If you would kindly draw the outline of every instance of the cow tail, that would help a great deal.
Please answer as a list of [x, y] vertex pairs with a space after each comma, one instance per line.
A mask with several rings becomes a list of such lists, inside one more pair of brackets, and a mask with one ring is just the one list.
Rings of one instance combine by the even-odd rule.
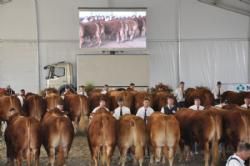
[[[64, 152], [65, 152], [62, 145], [60, 145], [58, 146], [57, 161], [57, 165], [60, 166], [64, 166], [65, 164], [65, 156]], [[57, 124], [59, 129], [61, 130], [59, 131], [63, 131], [63, 124], [59, 119], [59, 123]], [[60, 142], [64, 141], [63, 140], [63, 133], [60, 133]]]
[[214, 165], [218, 165], [218, 154], [219, 156], [218, 152], [219, 154], [218, 150], [219, 152], [218, 146], [219, 148], [219, 138], [218, 140], [219, 134], [219, 125], [217, 121], [218, 120], [217, 117], [218, 119], [217, 115], [210, 115], [211, 118], [213, 122], [214, 134], [212, 142], [212, 146], [213, 162], [212, 160], [213, 164]]
[[106, 138], [106, 134], [103, 129], [104, 129], [105, 124], [107, 123], [108, 119], [106, 119], [105, 117], [101, 119], [101, 123], [100, 126], [102, 134], [102, 145], [100, 154], [101, 158], [102, 165], [106, 165], [107, 161], [107, 148], [106, 146], [108, 145], [105, 145]]
[[102, 150], [101, 153], [101, 159], [102, 165], [106, 165], [107, 161], [107, 149], [106, 145], [103, 145], [101, 149]]
[[82, 133], [85, 133], [86, 129], [87, 131], [88, 121], [88, 117], [87, 117], [85, 112], [89, 112], [87, 110], [87, 104], [85, 104], [82, 98], [82, 96], [79, 96], [80, 100], [80, 118], [79, 120], [78, 131]]
[[31, 145], [31, 122], [30, 118], [27, 122], [27, 137], [28, 145], [26, 153], [27, 159], [27, 163], [30, 163], [30, 165], [32, 160]]

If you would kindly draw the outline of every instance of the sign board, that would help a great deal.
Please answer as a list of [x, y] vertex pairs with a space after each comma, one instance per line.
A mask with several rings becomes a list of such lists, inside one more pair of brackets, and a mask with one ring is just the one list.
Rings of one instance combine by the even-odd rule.
[[244, 91], [249, 92], [250, 90], [250, 84], [244, 83], [238, 83], [230, 84], [224, 83], [226, 84], [222, 84], [222, 86], [225, 91], [229, 91], [242, 92]]

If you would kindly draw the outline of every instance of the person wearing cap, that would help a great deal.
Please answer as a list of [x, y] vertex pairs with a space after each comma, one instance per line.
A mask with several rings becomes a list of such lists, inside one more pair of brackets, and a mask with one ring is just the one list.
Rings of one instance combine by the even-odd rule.
[[246, 96], [244, 99], [244, 103], [245, 104], [241, 105], [241, 107], [246, 109], [250, 109], [250, 96]]
[[167, 99], [167, 104], [161, 108], [161, 112], [167, 115], [175, 114], [176, 113], [178, 108], [174, 103], [174, 97], [172, 96], [168, 96]]
[[104, 108], [106, 111], [110, 111], [109, 110], [106, 106], [106, 102], [104, 98], [101, 98], [99, 104], [100, 105], [95, 108], [93, 108], [95, 109], [91, 112], [94, 113], [100, 109], [100, 108]]
[[135, 84], [134, 83], [130, 83], [129, 87], [126, 89], [129, 91], [134, 91], [135, 89]]
[[188, 108], [196, 111], [203, 110], [205, 109], [204, 106], [201, 105], [201, 101], [199, 97], [195, 97], [194, 100], [194, 105], [193, 105]]
[[177, 101], [178, 107], [184, 107], [185, 105], [185, 91], [184, 86], [185, 84], [182, 80], [179, 84], [178, 88], [174, 91], [174, 96], [176, 97]]
[[105, 84], [101, 91], [101, 94], [107, 94], [109, 90], [109, 86], [106, 84]]
[[114, 111], [113, 115], [118, 121], [120, 118], [120, 117], [126, 114], [131, 114], [130, 109], [128, 107], [124, 106], [124, 103], [123, 98], [119, 98], [117, 102], [118, 106]]
[[214, 88], [212, 92], [214, 96], [215, 102], [215, 104], [217, 104], [221, 103], [221, 96], [224, 92], [223, 88], [222, 87], [222, 83], [219, 81], [218, 81], [215, 88]]
[[154, 110], [150, 107], [150, 99], [148, 98], [144, 98], [143, 105], [143, 106], [139, 108], [136, 114], [136, 116], [138, 116], [142, 118], [142, 120], [143, 118], [146, 124], [147, 122], [147, 117], [149, 117], [153, 112], [154, 114]]
[[226, 166], [245, 166], [245, 161], [249, 159], [250, 157], [250, 144], [242, 141], [238, 144], [237, 149], [237, 151], [227, 159]]
[[80, 86], [79, 87], [78, 95], [82, 95], [88, 97], [87, 92], [85, 90], [85, 86], [82, 85]]

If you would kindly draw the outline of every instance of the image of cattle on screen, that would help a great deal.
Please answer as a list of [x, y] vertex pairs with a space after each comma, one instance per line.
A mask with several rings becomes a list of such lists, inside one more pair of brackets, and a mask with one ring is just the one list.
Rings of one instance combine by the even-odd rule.
[[106, 11], [86, 10], [79, 10], [79, 23], [80, 27], [79, 30], [80, 48], [146, 48], [146, 10], [123, 11], [125, 10], [115, 11], [114, 10], [110, 11], [104, 10]]

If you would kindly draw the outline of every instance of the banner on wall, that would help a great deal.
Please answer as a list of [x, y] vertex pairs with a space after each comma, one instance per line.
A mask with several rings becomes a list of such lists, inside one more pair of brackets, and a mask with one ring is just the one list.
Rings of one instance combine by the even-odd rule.
[[245, 91], [250, 92], [250, 84], [244, 83], [235, 83], [233, 84], [224, 84], [222, 85], [224, 89], [224, 90], [229, 91], [241, 92]]

